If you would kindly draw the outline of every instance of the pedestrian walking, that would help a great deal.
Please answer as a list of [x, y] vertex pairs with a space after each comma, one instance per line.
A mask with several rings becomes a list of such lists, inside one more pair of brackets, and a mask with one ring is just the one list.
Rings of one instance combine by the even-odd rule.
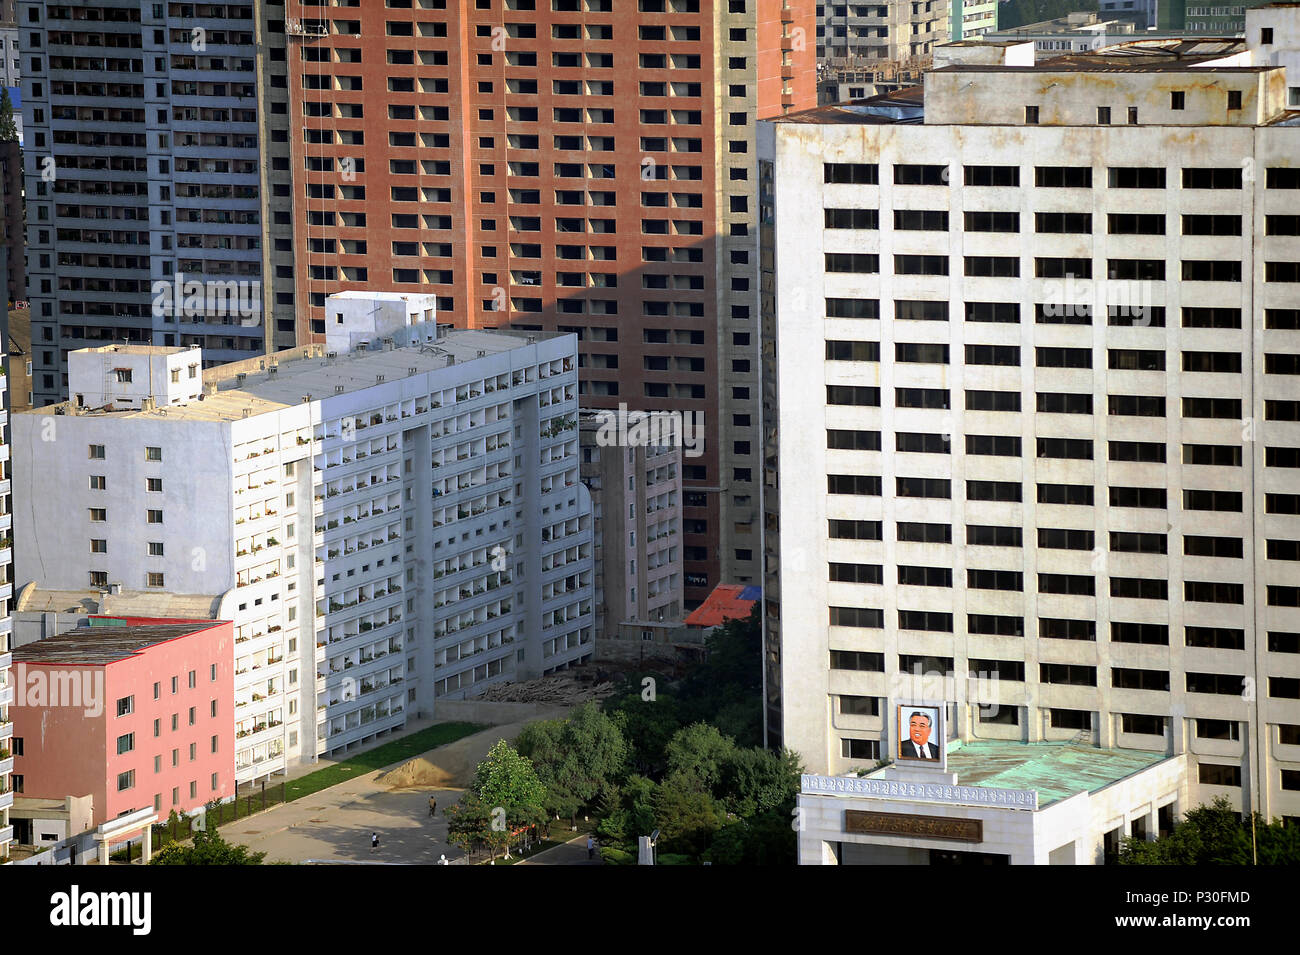
[[371, 847], [372, 853], [377, 850], [379, 843], [379, 836], [376, 830], [371, 832]]
[[594, 859], [595, 841], [593, 837], [590, 834], [587, 839], [588, 860]]
[[430, 817], [435, 817], [436, 813], [437, 805], [436, 797], [431, 796], [429, 799], [429, 813]]

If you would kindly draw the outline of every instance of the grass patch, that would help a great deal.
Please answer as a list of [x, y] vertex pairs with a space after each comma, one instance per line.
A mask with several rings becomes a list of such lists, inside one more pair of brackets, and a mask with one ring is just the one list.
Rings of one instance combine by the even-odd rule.
[[351, 779], [419, 755], [434, 748], [450, 743], [488, 728], [484, 725], [465, 722], [455, 722], [436, 725], [349, 757], [336, 764], [287, 782], [286, 787], [286, 801], [293, 801]]

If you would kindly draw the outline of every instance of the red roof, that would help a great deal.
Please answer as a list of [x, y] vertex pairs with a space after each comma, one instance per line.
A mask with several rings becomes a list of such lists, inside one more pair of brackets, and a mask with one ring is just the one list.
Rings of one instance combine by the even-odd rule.
[[738, 585], [718, 585], [700, 606], [685, 618], [685, 624], [692, 627], [709, 628], [720, 625], [729, 619], [744, 619], [748, 617], [761, 592], [760, 588]]

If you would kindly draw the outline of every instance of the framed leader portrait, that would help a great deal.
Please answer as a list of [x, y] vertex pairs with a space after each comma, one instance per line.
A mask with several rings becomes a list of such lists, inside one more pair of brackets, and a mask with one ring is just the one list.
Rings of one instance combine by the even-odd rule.
[[900, 763], [929, 766], [941, 770], [946, 764], [945, 728], [943, 718], [943, 707], [935, 705], [915, 704], [898, 704], [897, 709], [897, 728], [896, 758]]

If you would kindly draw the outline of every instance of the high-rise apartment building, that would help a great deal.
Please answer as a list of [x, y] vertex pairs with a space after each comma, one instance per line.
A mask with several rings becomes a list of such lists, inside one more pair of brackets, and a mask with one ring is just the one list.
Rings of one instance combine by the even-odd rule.
[[935, 46], [950, 41], [953, 28], [969, 24], [971, 33], [996, 24], [996, 3], [983, 0], [978, 3], [965, 3], [961, 0], [886, 0], [886, 2], [827, 2], [817, 4], [817, 59], [858, 58], [901, 61], [930, 54]]
[[623, 10], [609, 0], [489, 0], [324, 6], [291, 0], [286, 5], [295, 185], [294, 224], [301, 342], [324, 335], [324, 296], [340, 289], [388, 288], [436, 296], [440, 320], [467, 327], [502, 326], [576, 333], [579, 337], [584, 408], [627, 406], [703, 414], [708, 432], [705, 456], [684, 465], [685, 595], [693, 606], [720, 580], [757, 580], [757, 282], [754, 196], [755, 118], [816, 104], [812, 0], [779, 4], [747, 0], [646, 0]]
[[[1269, 57], [1300, 36], [1295, 5], [1277, 5], [1240, 41], [1139, 41], [1094, 54], [1005, 67], [1015, 47], [953, 47], [949, 65], [926, 75], [923, 121], [903, 121], [888, 100], [805, 114], [765, 126], [764, 196], [768, 347], [767, 601], [769, 737], [797, 750], [812, 772], [838, 774], [888, 756], [894, 705], [925, 694], [947, 704], [951, 734], [963, 740], [1087, 740], [1100, 747], [1184, 754], [1193, 803], [1223, 794], [1268, 816], [1300, 816], [1300, 302], [1300, 114], [1288, 110], [1286, 70]], [[926, 691], [909, 677], [917, 671], [939, 677]]]
[[[132, 591], [131, 615], [193, 618], [195, 604], [234, 624], [235, 766], [239, 782], [265, 776], [403, 725], [407, 712], [435, 713], [437, 699], [471, 696], [488, 683], [545, 675], [591, 657], [593, 600], [591, 499], [579, 480], [576, 341], [568, 335], [464, 331], [437, 336], [431, 298], [351, 293], [329, 301], [329, 342], [202, 371], [202, 350], [114, 345], [72, 353], [72, 401], [14, 416], [19, 439], [33, 444], [16, 468], [25, 508], [15, 527], [25, 612], [64, 608], [32, 593], [73, 591], [101, 604]], [[150, 594], [163, 605], [145, 614]]]
[[[20, 1], [17, 6], [23, 88], [34, 404], [38, 406], [67, 397], [68, 351], [113, 342], [174, 347], [201, 346], [209, 362], [235, 361], [293, 343], [287, 94], [282, 7], [257, 0], [191, 3], [108, 0], [70, 4]], [[268, 333], [265, 315], [272, 314], [289, 330]], [[182, 299], [168, 293], [177, 285], [186, 291]]]
[[655, 639], [680, 626], [684, 615], [682, 594], [681, 471], [683, 457], [681, 419], [651, 418], [632, 412], [607, 411], [580, 415], [581, 478], [592, 494], [595, 553], [596, 595], [596, 637]]

